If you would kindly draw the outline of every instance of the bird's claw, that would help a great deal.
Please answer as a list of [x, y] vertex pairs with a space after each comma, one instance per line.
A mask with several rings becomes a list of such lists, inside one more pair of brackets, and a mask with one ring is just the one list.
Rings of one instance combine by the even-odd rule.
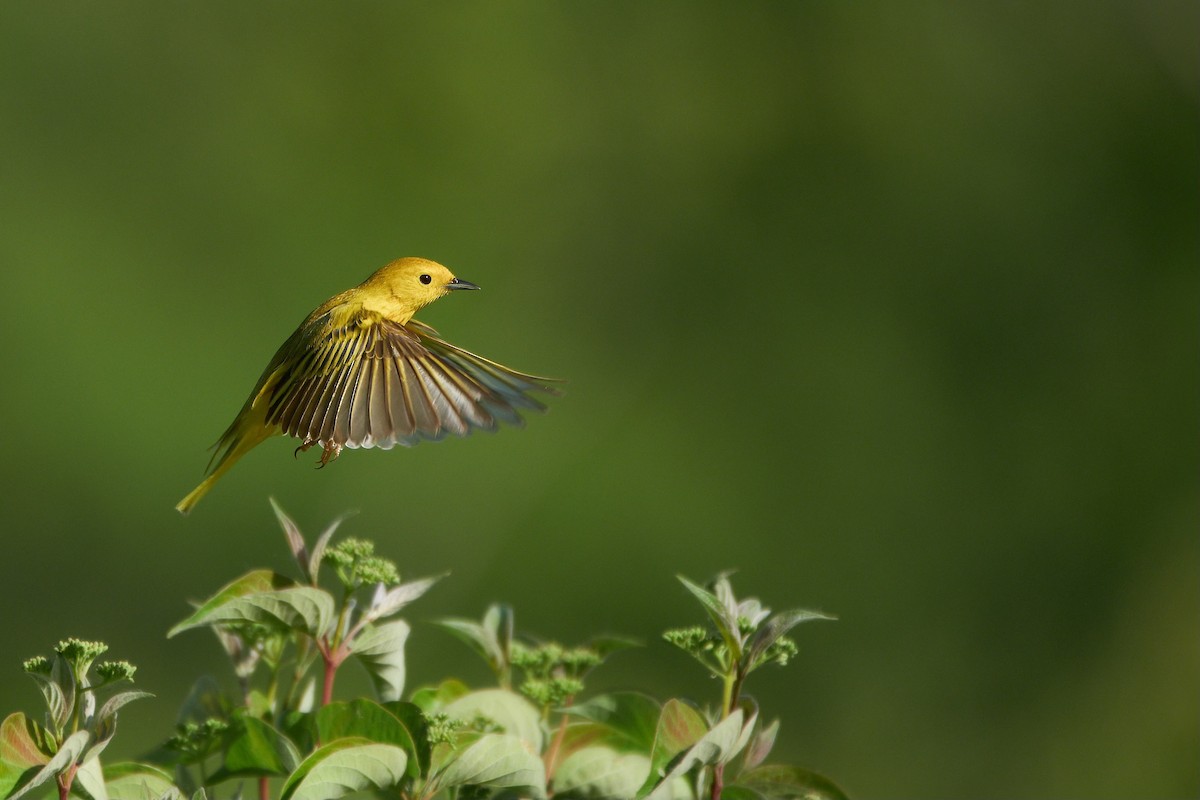
[[299, 454], [305, 452], [311, 448], [316, 442], [311, 440], [305, 440], [301, 445], [297, 447], [294, 451], [293, 457], [297, 459]]
[[323, 452], [319, 460], [318, 469], [322, 469], [329, 463], [337, 459], [344, 446], [333, 442], [329, 442], [324, 445]]

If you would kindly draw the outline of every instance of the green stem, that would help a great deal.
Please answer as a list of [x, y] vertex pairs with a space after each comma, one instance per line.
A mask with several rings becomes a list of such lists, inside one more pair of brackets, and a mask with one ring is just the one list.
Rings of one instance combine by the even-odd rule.
[[[722, 713], [721, 718], [724, 719], [730, 715], [739, 702], [740, 698], [740, 689], [745, 677], [735, 663], [730, 669], [723, 674]], [[725, 764], [716, 764], [712, 769], [712, 781], [710, 789], [710, 800], [719, 800], [723, 789], [724, 783], [723, 777]]]
[[352, 593], [348, 587], [343, 590], [343, 598], [337, 624], [330, 639], [330, 649], [336, 649], [342, 642], [342, 638], [346, 631], [346, 625], [348, 620], [349, 606], [348, 601]]
[[722, 707], [721, 718], [723, 719], [731, 713], [734, 700], [734, 689], [736, 681], [736, 674], [726, 673], [723, 677]]
[[[288, 709], [286, 707], [277, 709], [275, 707], [279, 684], [279, 668], [276, 667], [271, 670], [266, 694], [267, 704], [268, 708], [273, 710], [277, 715], [280, 720], [286, 715]], [[249, 697], [249, 693], [246, 697], [248, 706]]]

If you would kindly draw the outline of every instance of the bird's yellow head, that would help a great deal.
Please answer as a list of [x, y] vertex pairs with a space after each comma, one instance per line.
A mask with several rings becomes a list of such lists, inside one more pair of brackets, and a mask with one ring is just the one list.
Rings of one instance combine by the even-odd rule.
[[443, 265], [423, 258], [405, 257], [387, 264], [367, 279], [361, 286], [373, 296], [371, 305], [386, 307], [388, 315], [397, 321], [406, 322], [409, 317], [421, 308], [455, 290], [476, 289], [481, 288], [470, 282], [457, 278]]

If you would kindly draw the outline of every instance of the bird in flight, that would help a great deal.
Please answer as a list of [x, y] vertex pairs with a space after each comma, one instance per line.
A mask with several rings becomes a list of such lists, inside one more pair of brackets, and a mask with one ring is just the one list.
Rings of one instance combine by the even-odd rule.
[[356, 287], [336, 295], [314, 310], [276, 352], [231, 425], [215, 444], [205, 479], [175, 507], [186, 515], [236, 461], [267, 438], [280, 433], [301, 440], [297, 453], [321, 445], [320, 467], [337, 458], [343, 448], [410, 446], [421, 440], [437, 441], [449, 433], [462, 437], [477, 429], [494, 431], [501, 422], [521, 426], [520, 409], [544, 410], [545, 406], [530, 394], [536, 391], [557, 394], [552, 379], [521, 373], [443, 341], [434, 329], [412, 318], [418, 310], [453, 291], [479, 289], [477, 285], [455, 277], [446, 267], [427, 259], [408, 257], [386, 264]]

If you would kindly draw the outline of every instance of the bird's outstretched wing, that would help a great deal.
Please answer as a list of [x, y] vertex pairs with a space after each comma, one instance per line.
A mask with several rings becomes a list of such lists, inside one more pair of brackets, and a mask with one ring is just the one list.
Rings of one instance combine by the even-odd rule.
[[357, 448], [409, 446], [423, 439], [438, 440], [448, 433], [463, 436], [476, 429], [495, 430], [500, 422], [522, 426], [519, 409], [544, 410], [543, 404], [529, 395], [533, 392], [557, 393], [550, 385], [555, 380], [520, 373], [445, 342], [429, 327], [412, 319], [404, 326], [368, 312], [359, 312], [341, 324], [312, 325], [309, 337], [289, 343], [295, 348], [290, 364], [271, 389], [265, 418], [269, 425], [279, 425], [285, 434], [308, 441]]

